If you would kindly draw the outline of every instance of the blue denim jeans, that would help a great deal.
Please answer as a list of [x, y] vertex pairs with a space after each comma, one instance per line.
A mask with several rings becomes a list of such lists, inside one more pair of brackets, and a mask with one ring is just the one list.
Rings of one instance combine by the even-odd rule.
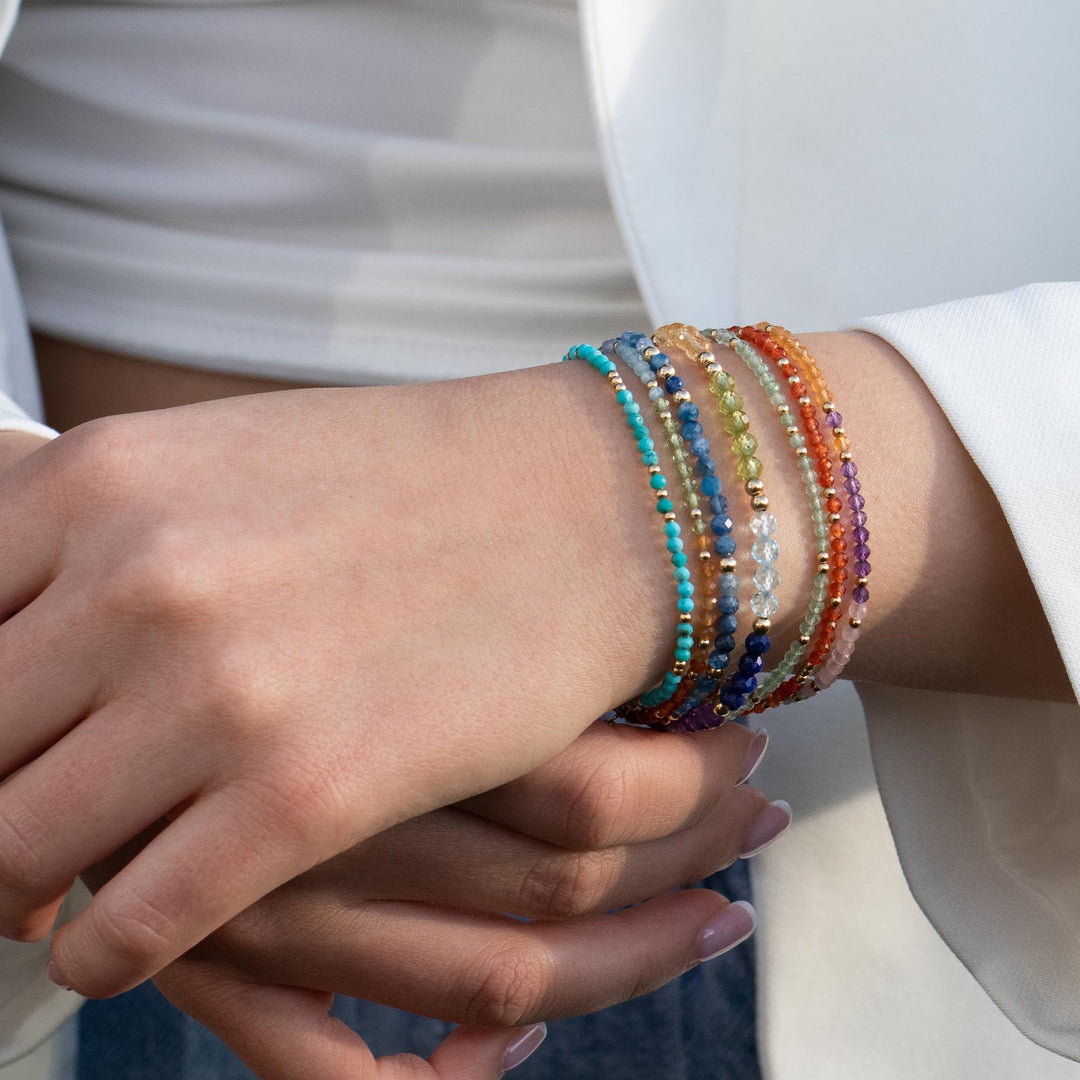
[[[753, 939], [729, 953], [697, 968], [655, 992], [594, 1014], [549, 1024], [549, 1037], [533, 1057], [513, 1072], [514, 1080], [637, 1080], [760, 1080], [755, 1037]], [[170, 1005], [149, 983], [113, 1000], [87, 1002], [80, 1014], [76, 1080], [250, 1080], [253, 1074], [213, 1035]], [[453, 1026], [355, 999], [339, 997], [334, 1012], [363, 1035], [376, 1054], [406, 1051], [427, 1055]], [[732, 899], [749, 899], [749, 880], [745, 863], [740, 862], [704, 882]]]

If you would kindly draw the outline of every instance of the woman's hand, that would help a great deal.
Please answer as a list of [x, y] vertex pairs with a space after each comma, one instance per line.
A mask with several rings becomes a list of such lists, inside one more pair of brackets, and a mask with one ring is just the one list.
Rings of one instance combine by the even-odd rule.
[[90, 996], [113, 994], [149, 976], [282, 882], [392, 825], [517, 777], [559, 752], [601, 712], [641, 688], [671, 646], [659, 611], [673, 606], [659, 529], [651, 529], [651, 502], [616, 414], [589, 372], [568, 365], [509, 376], [425, 387], [287, 392], [114, 418], [77, 428], [24, 460], [0, 478], [1, 609], [11, 615], [0, 627], [0, 771], [21, 770], [0, 789], [0, 925], [10, 937], [40, 938], [74, 877], [166, 814], [175, 819], [53, 941], [54, 976]]
[[[588, 1012], [653, 989], [746, 936], [753, 925], [752, 913], [708, 890], [665, 891], [703, 877], [759, 844], [783, 822], [757, 791], [737, 784], [759, 761], [767, 739], [733, 724], [691, 740], [593, 726], [560, 755], [529, 776], [475, 801], [490, 813], [560, 837], [562, 845], [541, 841], [458, 808], [439, 810], [392, 828], [277, 889], [156, 976], [157, 985], [180, 1007], [196, 1016], [243, 1056], [261, 1077], [292, 1076], [300, 1045], [309, 1076], [334, 1075], [343, 1051], [356, 1076], [373, 1066], [361, 1041], [325, 1017], [332, 990], [469, 1025], [518, 1026]], [[137, 843], [87, 874], [99, 886], [134, 854]], [[602, 912], [660, 893], [659, 899], [610, 914]], [[507, 913], [544, 921], [526, 923], [507, 917]], [[237, 1007], [251, 997], [258, 1008]]]

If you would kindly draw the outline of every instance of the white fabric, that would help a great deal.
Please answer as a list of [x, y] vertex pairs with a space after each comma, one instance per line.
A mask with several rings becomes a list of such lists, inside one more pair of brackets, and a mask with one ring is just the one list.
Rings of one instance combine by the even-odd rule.
[[0, 203], [33, 326], [94, 345], [208, 368], [340, 383], [447, 377], [550, 362], [578, 340], [601, 338], [612, 325], [642, 326], [648, 321], [608, 200], [589, 105], [574, 4], [565, 0], [262, 0], [254, 4], [28, 2], [0, 67]]
[[[1080, 72], [1071, 55], [1080, 30], [1080, 6], [1065, 0], [1016, 5], [1003, 0], [823, 0], [813, 5], [717, 0], [581, 0], [582, 27], [591, 88], [612, 202], [653, 323], [681, 317], [714, 323], [776, 316], [801, 329], [833, 327], [873, 310], [892, 310], [1049, 279], [1079, 277], [1080, 221], [1074, 211], [1073, 178], [1080, 173]], [[777, 1080], [1080, 1077], [1080, 1067], [1020, 1038], [914, 910], [890, 851], [861, 730], [862, 711], [849, 686], [769, 718], [774, 734], [761, 782], [796, 806], [792, 835], [753, 863], [762, 917], [759, 933], [761, 1045], [766, 1076]], [[876, 766], [904, 868], [926, 913], [1013, 1020], [1038, 1042], [1080, 1058], [1074, 878], [1077, 708], [872, 689], [864, 692]], [[1066, 544], [1080, 527], [1077, 465], [1051, 441], [1071, 434], [1077, 379], [1068, 346], [1080, 333], [1075, 286], [1043, 286], [866, 323], [899, 346], [925, 378], [1003, 502], [1075, 678], [1080, 617]], [[122, 34], [154, 5], [35, 5], [34, 19], [105, 17]], [[413, 349], [396, 357], [388, 376], [425, 377], [438, 356]], [[1014, 363], [1036, 395], [1014, 403], [1016, 421], [985, 423], [1015, 391]], [[107, 89], [131, 58], [123, 51], [79, 76]], [[261, 18], [282, 5], [258, 6], [243, 45], [254, 54]], [[0, 963], [0, 1000], [18, 1010], [17, 989]], [[77, 220], [64, 215], [58, 243], [83, 243]], [[211, 3], [167, 12], [197, 26]], [[266, 207], [264, 192], [237, 191], [240, 209]], [[238, 349], [221, 363], [239, 371], [257, 352]], [[274, 279], [287, 293], [312, 267], [302, 258], [303, 273]], [[1033, 482], [1055, 489], [1045, 505], [1031, 498]], [[220, 328], [207, 322], [202, 340], [221, 349]], [[28, 223], [23, 195], [2, 205]], [[329, 341], [342, 314], [335, 307], [322, 325]], [[34, 278], [30, 260], [27, 285], [44, 297], [50, 284]], [[256, 57], [230, 55], [250, 78]], [[118, 221], [113, 235], [120, 248], [133, 240]], [[461, 373], [452, 348], [441, 371]], [[0, 0], [0, 23], [12, 15], [13, 0]], [[157, 351], [187, 363], [197, 357]]]

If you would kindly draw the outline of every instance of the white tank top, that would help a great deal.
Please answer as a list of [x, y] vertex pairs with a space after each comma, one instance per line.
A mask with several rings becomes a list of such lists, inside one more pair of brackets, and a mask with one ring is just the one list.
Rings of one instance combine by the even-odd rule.
[[369, 382], [470, 374], [557, 360], [570, 344], [648, 322], [610, 206], [587, 95], [574, 0], [295, 0], [243, 3], [108, 3], [26, 0], [0, 68], [0, 204], [30, 321], [38, 328], [99, 346], [206, 368], [336, 382]]

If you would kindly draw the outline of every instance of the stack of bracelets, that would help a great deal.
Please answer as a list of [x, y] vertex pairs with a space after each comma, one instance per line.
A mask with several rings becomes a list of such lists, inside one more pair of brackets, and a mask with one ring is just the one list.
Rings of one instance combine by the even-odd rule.
[[[670, 324], [650, 336], [630, 332], [595, 347], [579, 344], [563, 360], [585, 360], [608, 380], [636, 444], [660, 516], [675, 583], [677, 623], [672, 666], [660, 683], [603, 718], [668, 731], [697, 731], [813, 693], [834, 684], [852, 655], [868, 605], [869, 549], [864, 497], [841, 418], [815, 360], [798, 340], [782, 327], [765, 324], [700, 331], [686, 324]], [[758, 445], [731, 367], [739, 370], [740, 385], [758, 385], [784, 430], [805, 490], [813, 536], [814, 575], [808, 604], [796, 638], [780, 659], [771, 656], [772, 617], [778, 611], [777, 520], [770, 510]], [[725, 493], [707, 430], [727, 443], [743, 493]], [[689, 358], [700, 369], [712, 404], [695, 402], [670, 353]], [[651, 428], [641, 405], [623, 379], [624, 370], [641, 383], [660, 428]], [[738, 647], [740, 593], [749, 593], [750, 629]], [[738, 558], [735, 517], [747, 513], [744, 544], [750, 543], [750, 560]], [[662, 445], [674, 466], [671, 486], [660, 460]], [[743, 583], [739, 569], [753, 563], [752, 581]]]

